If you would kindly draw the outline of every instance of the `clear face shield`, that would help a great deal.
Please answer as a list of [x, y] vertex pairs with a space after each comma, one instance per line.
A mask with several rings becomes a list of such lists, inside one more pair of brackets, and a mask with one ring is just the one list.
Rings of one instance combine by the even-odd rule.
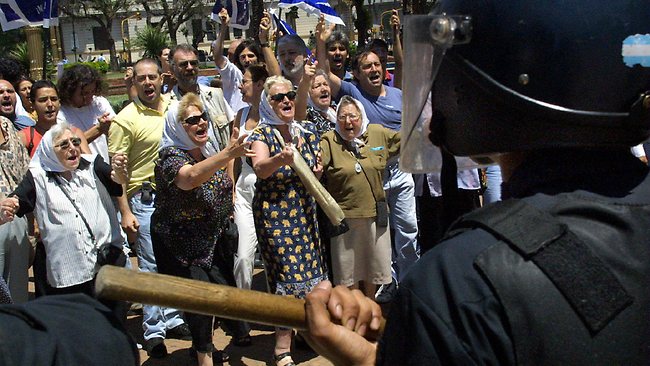
[[[444, 14], [410, 15], [404, 18], [404, 64], [409, 66], [404, 70], [403, 85], [403, 110], [401, 130], [401, 140], [400, 169], [406, 172], [415, 173], [437, 172], [441, 170], [442, 160], [440, 149], [432, 144], [429, 137], [432, 112], [431, 89], [446, 51], [454, 45], [468, 43], [471, 39], [472, 25], [470, 16], [452, 16]], [[468, 158], [457, 158], [457, 165], [459, 170], [475, 168], [482, 165]]]

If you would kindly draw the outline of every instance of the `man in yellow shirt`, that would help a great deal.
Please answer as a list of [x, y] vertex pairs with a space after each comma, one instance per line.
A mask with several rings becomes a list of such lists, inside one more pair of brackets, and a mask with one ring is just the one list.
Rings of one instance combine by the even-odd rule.
[[[117, 200], [121, 216], [121, 224], [131, 243], [135, 242], [139, 269], [145, 272], [156, 272], [157, 268], [150, 237], [150, 217], [154, 210], [155, 185], [154, 180], [154, 169], [162, 136], [165, 115], [170, 101], [168, 96], [161, 95], [162, 71], [154, 59], [142, 59], [135, 64], [133, 71], [133, 82], [138, 96], [115, 117], [109, 131], [109, 151], [111, 155], [120, 152], [127, 154], [130, 180], [124, 188], [125, 194]], [[186, 339], [190, 338], [189, 329], [176, 309], [145, 305], [143, 309], [143, 324], [145, 344], [149, 356], [159, 358], [167, 354], [164, 338], [179, 338]]]

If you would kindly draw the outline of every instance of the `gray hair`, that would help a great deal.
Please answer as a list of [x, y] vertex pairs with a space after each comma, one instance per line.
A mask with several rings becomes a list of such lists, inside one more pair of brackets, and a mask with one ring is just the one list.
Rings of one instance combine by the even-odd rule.
[[61, 136], [66, 130], [70, 130], [72, 133], [72, 129], [71, 125], [64, 121], [63, 121], [56, 124], [50, 128], [51, 133], [53, 142]]

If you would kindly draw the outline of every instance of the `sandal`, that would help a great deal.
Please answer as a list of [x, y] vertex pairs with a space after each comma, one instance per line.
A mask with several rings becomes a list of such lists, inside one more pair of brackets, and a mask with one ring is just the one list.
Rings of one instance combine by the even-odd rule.
[[274, 361], [276, 366], [296, 366], [296, 365], [291, 356], [291, 352], [286, 352], [278, 355], [274, 355], [273, 358]]

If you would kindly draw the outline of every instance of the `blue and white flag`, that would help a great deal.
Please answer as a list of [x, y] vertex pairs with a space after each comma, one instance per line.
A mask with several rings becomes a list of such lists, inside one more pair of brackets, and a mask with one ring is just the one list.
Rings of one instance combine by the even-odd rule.
[[286, 22], [278, 18], [278, 17], [273, 9], [270, 10], [275, 27], [278, 31], [282, 33], [282, 35], [297, 34], [297, 32]]
[[[275, 13], [275, 9], [270, 9], [269, 12], [271, 13], [274, 24], [277, 31], [282, 33], [282, 35], [296, 35], [297, 33], [288, 23], [280, 19]], [[308, 46], [306, 48], [306, 53], [308, 57], [312, 57], [312, 53]]]
[[250, 17], [249, 4], [248, 0], [217, 0], [212, 8], [211, 19], [216, 22], [220, 22], [219, 13], [225, 6], [231, 19], [230, 23], [230, 27], [245, 30], [249, 28], [250, 22]]
[[622, 50], [623, 60], [627, 67], [632, 67], [638, 65], [645, 67], [650, 67], [650, 34], [636, 34], [628, 37], [623, 41]]
[[345, 24], [336, 12], [329, 4], [327, 1], [321, 0], [280, 0], [277, 7], [284, 8], [288, 8], [296, 6], [306, 12], [308, 16], [314, 15], [318, 16], [322, 14], [327, 22], [345, 26]]
[[58, 25], [58, 0], [0, 0], [0, 25], [3, 31], [6, 31], [26, 26], [42, 26], [46, 28]]

